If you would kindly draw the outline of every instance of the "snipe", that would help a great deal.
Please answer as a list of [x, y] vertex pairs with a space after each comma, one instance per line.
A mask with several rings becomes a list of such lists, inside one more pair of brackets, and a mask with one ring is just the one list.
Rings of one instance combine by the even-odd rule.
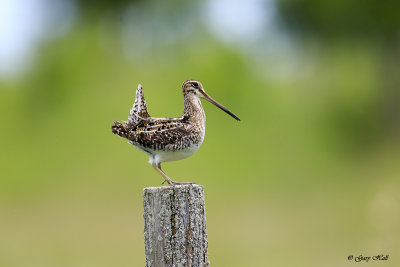
[[140, 83], [136, 92], [136, 98], [127, 121], [119, 122], [115, 120], [112, 126], [112, 133], [129, 140], [129, 143], [148, 154], [150, 158], [149, 162], [164, 178], [166, 182], [171, 185], [178, 184], [185, 184], [172, 181], [163, 171], [160, 166], [162, 162], [179, 160], [190, 156], [198, 150], [204, 139], [206, 117], [201, 102], [201, 97], [215, 105], [239, 121], [241, 120], [226, 108], [210, 97], [205, 91], [201, 83], [195, 80], [188, 80], [183, 83], [182, 88], [184, 99], [184, 111], [182, 116], [178, 118], [158, 118], [150, 117]]

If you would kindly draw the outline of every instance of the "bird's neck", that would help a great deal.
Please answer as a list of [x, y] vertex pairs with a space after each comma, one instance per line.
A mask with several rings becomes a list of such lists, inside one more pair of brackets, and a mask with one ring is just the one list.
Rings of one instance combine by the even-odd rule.
[[200, 98], [194, 95], [190, 94], [184, 96], [184, 110], [183, 117], [187, 118], [191, 121], [196, 121], [199, 123], [205, 124], [205, 120], [206, 120], [204, 111], [201, 102]]

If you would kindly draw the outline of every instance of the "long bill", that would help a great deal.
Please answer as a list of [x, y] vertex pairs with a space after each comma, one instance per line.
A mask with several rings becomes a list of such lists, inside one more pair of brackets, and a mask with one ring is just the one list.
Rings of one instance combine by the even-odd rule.
[[231, 116], [237, 120], [240, 121], [240, 119], [234, 114], [222, 105], [205, 93], [204, 94], [204, 98], [208, 101], [216, 106]]

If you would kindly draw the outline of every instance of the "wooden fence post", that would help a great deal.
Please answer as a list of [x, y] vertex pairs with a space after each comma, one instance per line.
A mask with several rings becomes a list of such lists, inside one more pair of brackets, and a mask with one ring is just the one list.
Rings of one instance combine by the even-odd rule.
[[144, 222], [145, 224], [144, 231], [145, 245], [146, 267], [184, 267], [188, 266], [193, 267], [204, 267], [209, 266], [207, 251], [208, 247], [206, 228], [206, 223], [204, 197], [204, 190], [203, 186], [194, 184], [192, 185], [182, 185], [144, 188], [143, 193]]

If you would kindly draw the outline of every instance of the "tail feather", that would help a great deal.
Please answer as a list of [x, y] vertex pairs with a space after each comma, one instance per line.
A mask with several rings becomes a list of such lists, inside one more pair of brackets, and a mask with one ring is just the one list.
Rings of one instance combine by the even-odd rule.
[[112, 132], [117, 135], [124, 138], [128, 138], [128, 131], [126, 126], [127, 125], [118, 121], [114, 121], [114, 125], [111, 126]]

